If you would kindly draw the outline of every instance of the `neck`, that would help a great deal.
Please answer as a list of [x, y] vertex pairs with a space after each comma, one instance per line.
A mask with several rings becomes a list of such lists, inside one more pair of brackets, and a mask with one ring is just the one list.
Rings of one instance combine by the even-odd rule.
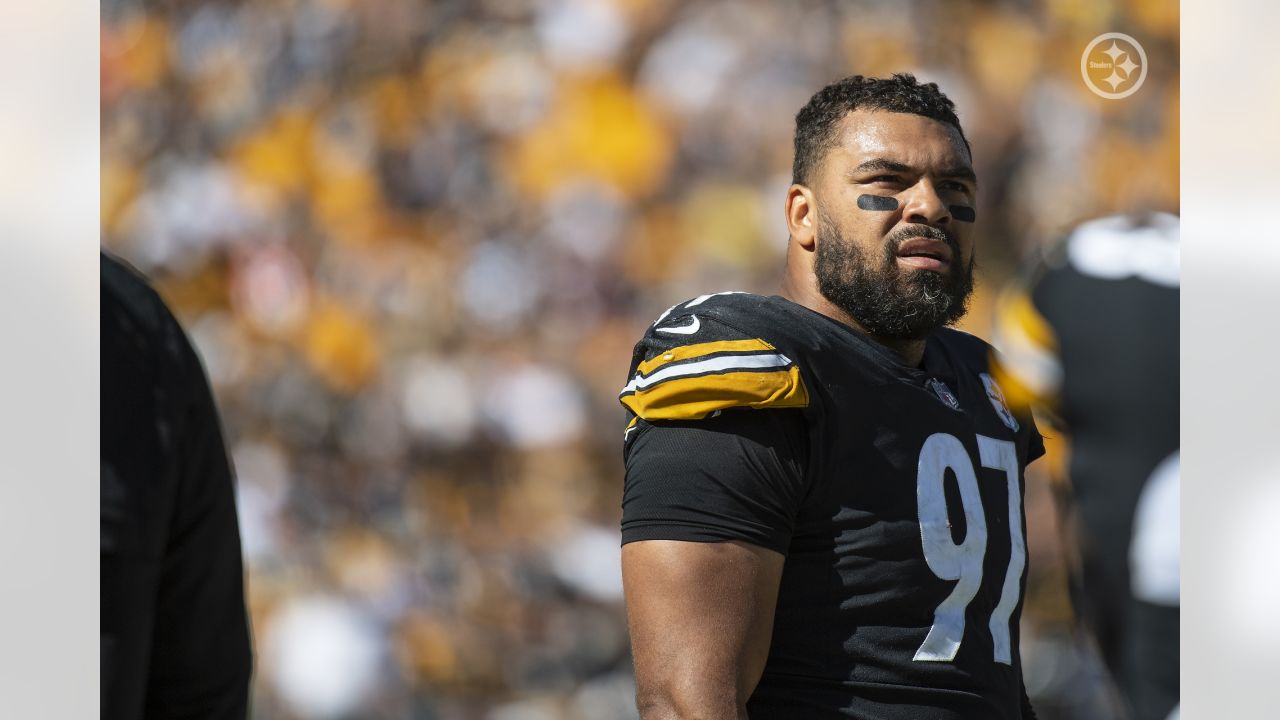
[[887, 339], [879, 336], [869, 334], [874, 340], [890, 349], [900, 356], [909, 367], [918, 368], [922, 365], [924, 351], [926, 343], [926, 339], [911, 340]]
[[907, 339], [885, 338], [869, 332], [846, 311], [832, 303], [818, 291], [814, 283], [797, 283], [789, 272], [784, 278], [780, 290], [780, 295], [789, 300], [828, 317], [870, 337], [902, 358], [903, 362], [910, 367], [919, 367], [923, 360], [923, 355], [926, 343], [925, 339]]

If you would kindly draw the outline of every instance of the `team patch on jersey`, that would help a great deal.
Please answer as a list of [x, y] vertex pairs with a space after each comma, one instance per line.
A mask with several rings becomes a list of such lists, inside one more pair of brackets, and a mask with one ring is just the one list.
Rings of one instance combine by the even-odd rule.
[[807, 406], [809, 398], [798, 368], [791, 359], [763, 340], [750, 339], [707, 342], [673, 348], [639, 364], [635, 375], [619, 395], [620, 401], [637, 416], [646, 420], [700, 419], [718, 411], [734, 407], [763, 408], [791, 408]]
[[1005, 425], [1015, 432], [1019, 431], [1019, 423], [1010, 410], [1005, 400], [1004, 395], [999, 386], [990, 374], [980, 372], [979, 376], [995, 411]]
[[1021, 409], [1035, 402], [1054, 402], [1061, 388], [1063, 371], [1058, 356], [1058, 339], [1048, 320], [1043, 317], [1026, 292], [1021, 290], [1010, 290], [1002, 294], [998, 304], [993, 332], [993, 344], [1001, 350], [995, 361], [995, 373], [1004, 383], [1004, 399]]

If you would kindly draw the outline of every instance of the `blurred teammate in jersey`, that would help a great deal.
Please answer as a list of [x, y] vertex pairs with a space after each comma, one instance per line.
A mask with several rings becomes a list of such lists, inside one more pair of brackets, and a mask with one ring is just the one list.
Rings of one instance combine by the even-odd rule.
[[1004, 293], [998, 306], [995, 343], [1003, 355], [995, 373], [1013, 407], [1039, 406], [1070, 437], [1068, 521], [1079, 547], [1073, 591], [1079, 613], [1095, 635], [1102, 654], [1135, 720], [1165, 720], [1178, 706], [1179, 632], [1179, 225], [1177, 217], [1159, 212], [1099, 219], [1081, 224], [1032, 268], [1023, 281]]
[[157, 720], [184, 718], [242, 720], [247, 716], [251, 655], [232, 473], [223, 443], [219, 419], [200, 361], [180, 326], [159, 297], [136, 272], [104, 253], [101, 257], [101, 717], [105, 720]]
[[642, 719], [684, 718], [954, 720], [1033, 718], [1023, 687], [1018, 628], [1026, 577], [1023, 469], [1044, 450], [1032, 418], [1011, 412], [988, 365], [989, 345], [976, 337], [945, 327], [963, 316], [974, 283], [976, 179], [969, 147], [950, 101], [937, 87], [904, 74], [882, 79], [852, 76], [821, 89], [796, 116], [794, 179], [784, 199], [789, 241], [779, 296], [714, 291], [679, 303], [658, 317], [636, 346], [622, 400], [629, 420], [624, 437], [623, 572]]

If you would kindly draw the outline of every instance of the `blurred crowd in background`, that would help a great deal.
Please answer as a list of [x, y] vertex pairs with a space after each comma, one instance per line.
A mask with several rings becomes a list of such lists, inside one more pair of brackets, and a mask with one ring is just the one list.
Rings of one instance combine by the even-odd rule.
[[[1178, 201], [1178, 5], [1166, 0], [811, 2], [628, 0], [265, 0], [145, 2], [102, 0], [102, 243], [150, 276], [192, 335], [212, 378], [234, 462], [256, 650], [254, 718], [420, 718], [446, 720], [606, 720], [636, 717], [619, 569], [622, 412], [617, 402], [633, 344], [663, 309], [693, 295], [731, 289], [775, 293], [786, 240], [781, 204], [790, 176], [793, 115], [822, 85], [846, 75], [910, 71], [941, 86], [957, 103], [979, 174], [979, 290], [965, 328], [987, 337], [991, 300], [1024, 258], [1080, 219], [1141, 206], [1176, 210]], [[1101, 673], [1073, 637], [1049, 485], [1033, 480], [1027, 489], [1031, 560], [1023, 639], [1028, 685], [1043, 718], [1100, 718]], [[1119, 101], [1098, 98], [1081, 82], [1080, 54], [1094, 36], [1113, 30], [1134, 35], [1146, 49], [1150, 72], [1140, 92]]]

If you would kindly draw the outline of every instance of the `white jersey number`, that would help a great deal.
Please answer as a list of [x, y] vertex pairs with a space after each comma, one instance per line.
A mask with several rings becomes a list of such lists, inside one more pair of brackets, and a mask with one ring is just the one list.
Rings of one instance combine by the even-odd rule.
[[[947, 433], [935, 433], [926, 440], [919, 457], [917, 481], [917, 499], [924, 557], [931, 571], [941, 579], [958, 581], [950, 594], [935, 610], [934, 622], [913, 659], [919, 661], [953, 661], [958, 651], [965, 631], [965, 610], [981, 586], [987, 538], [987, 527], [975, 470], [961, 441]], [[1010, 618], [1019, 598], [1020, 582], [1026, 555], [1021, 518], [1021, 497], [1016, 449], [1012, 442], [976, 435], [982, 467], [1004, 471], [1007, 479], [1011, 557], [1004, 579], [1000, 599], [988, 624], [994, 644], [994, 661], [1011, 665]], [[952, 470], [957, 481], [966, 528], [964, 540], [958, 544], [953, 540], [944, 489], [946, 469]]]

